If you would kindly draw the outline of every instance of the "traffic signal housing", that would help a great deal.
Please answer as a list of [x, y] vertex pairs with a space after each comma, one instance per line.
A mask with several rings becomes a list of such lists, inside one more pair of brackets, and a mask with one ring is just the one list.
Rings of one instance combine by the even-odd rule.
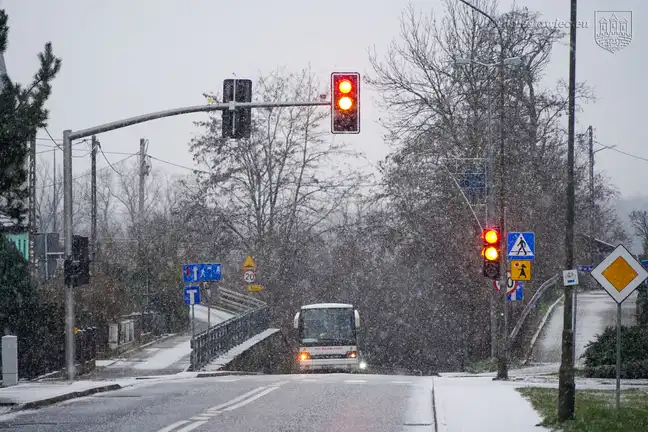
[[[236, 139], [249, 138], [251, 134], [251, 115], [252, 109], [249, 107], [239, 107], [234, 110], [226, 109], [222, 111], [222, 134], [223, 138], [231, 138]], [[236, 102], [251, 102], [252, 98], [252, 81], [248, 79], [225, 79], [223, 82], [223, 103]]]
[[72, 254], [71, 259], [66, 259], [64, 263], [64, 273], [65, 283], [75, 286], [81, 286], [89, 284], [90, 278], [90, 268], [89, 245], [88, 237], [74, 235], [72, 245]]
[[331, 74], [331, 134], [358, 134], [360, 131], [360, 74], [355, 72], [342, 73], [340, 72], [335, 72]]
[[501, 259], [500, 255], [501, 235], [499, 227], [492, 227], [483, 230], [482, 235], [483, 245], [482, 249], [483, 263], [483, 275], [490, 279], [496, 280], [500, 277]]

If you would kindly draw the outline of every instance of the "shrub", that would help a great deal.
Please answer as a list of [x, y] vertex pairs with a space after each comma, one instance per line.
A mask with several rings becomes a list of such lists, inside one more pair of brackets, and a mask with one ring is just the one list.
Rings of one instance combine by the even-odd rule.
[[[648, 378], [648, 330], [640, 326], [629, 327], [621, 326], [621, 358], [622, 362], [621, 371], [622, 378]], [[583, 356], [585, 360], [585, 373], [586, 377], [612, 378], [616, 377], [616, 327], [607, 327], [603, 333], [598, 335], [597, 339], [586, 346], [586, 350]]]

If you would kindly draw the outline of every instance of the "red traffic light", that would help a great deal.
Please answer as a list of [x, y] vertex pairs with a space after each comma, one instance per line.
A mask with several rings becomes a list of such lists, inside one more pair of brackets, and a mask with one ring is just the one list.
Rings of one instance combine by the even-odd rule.
[[343, 73], [335, 72], [331, 74], [331, 132], [334, 134], [356, 134], [360, 132], [360, 74], [355, 72]]
[[485, 229], [482, 234], [482, 237], [487, 244], [491, 245], [496, 244], [498, 243], [500, 238], [499, 233], [496, 229]]

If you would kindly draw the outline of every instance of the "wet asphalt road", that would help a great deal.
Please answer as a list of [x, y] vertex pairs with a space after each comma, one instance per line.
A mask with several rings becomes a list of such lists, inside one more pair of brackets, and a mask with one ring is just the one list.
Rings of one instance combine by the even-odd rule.
[[[431, 378], [370, 375], [331, 374], [318, 375], [233, 376], [213, 378], [196, 378], [147, 384], [70, 401], [34, 411], [0, 417], [0, 430], [68, 432], [89, 431], [185, 432], [230, 431], [234, 432], [261, 431], [355, 432], [434, 431], [431, 419]], [[413, 426], [427, 422], [427, 426]]]
[[[598, 334], [602, 333], [607, 326], [616, 326], [616, 318], [617, 304], [608, 294], [602, 290], [579, 292], [577, 303], [576, 330], [576, 355], [578, 364], [582, 364], [583, 360], [580, 356], [584, 354], [587, 343], [595, 340]], [[562, 337], [564, 308], [562, 302], [559, 302], [553, 311], [535, 345], [530, 360], [534, 363], [559, 363], [561, 359], [562, 347]], [[636, 311], [636, 293], [633, 293], [622, 305], [622, 325], [634, 325], [636, 321], [635, 315]]]

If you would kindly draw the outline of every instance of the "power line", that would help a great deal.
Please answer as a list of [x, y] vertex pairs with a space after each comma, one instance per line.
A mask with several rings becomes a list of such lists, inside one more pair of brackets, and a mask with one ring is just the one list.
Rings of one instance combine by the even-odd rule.
[[166, 164], [180, 168], [181, 168], [195, 172], [200, 172], [206, 174], [210, 174], [209, 172], [181, 165], [177, 164], [164, 160], [160, 159], [149, 154], [148, 156], [152, 159], [153, 159]]
[[116, 170], [107, 158], [107, 157], [102, 148], [100, 144], [99, 143], [98, 147], [102, 154], [104, 158], [112, 170], [116, 173], [121, 177], [122, 177], [122, 174]]
[[[39, 186], [38, 189], [43, 189], [55, 186], [59, 186], [63, 185], [63, 182], [59, 182], [41, 186]], [[133, 153], [135, 154], [131, 154], [127, 157], [115, 162], [115, 165], [119, 164], [133, 157], [134, 156], [138, 155], [138, 153]], [[87, 173], [83, 174], [73, 178], [72, 181], [77, 180], [91, 175], [91, 171]], [[110, 167], [104, 167], [96, 170], [98, 171], [96, 172], [102, 171], [109, 168]]]
[[614, 151], [636, 159], [646, 161], [648, 162], [648, 158], [640, 156], [620, 150], [615, 147], [605, 145], [600, 142], [596, 140], [593, 141], [598, 145], [603, 146], [599, 149], [595, 149], [598, 151], [604, 149]]

